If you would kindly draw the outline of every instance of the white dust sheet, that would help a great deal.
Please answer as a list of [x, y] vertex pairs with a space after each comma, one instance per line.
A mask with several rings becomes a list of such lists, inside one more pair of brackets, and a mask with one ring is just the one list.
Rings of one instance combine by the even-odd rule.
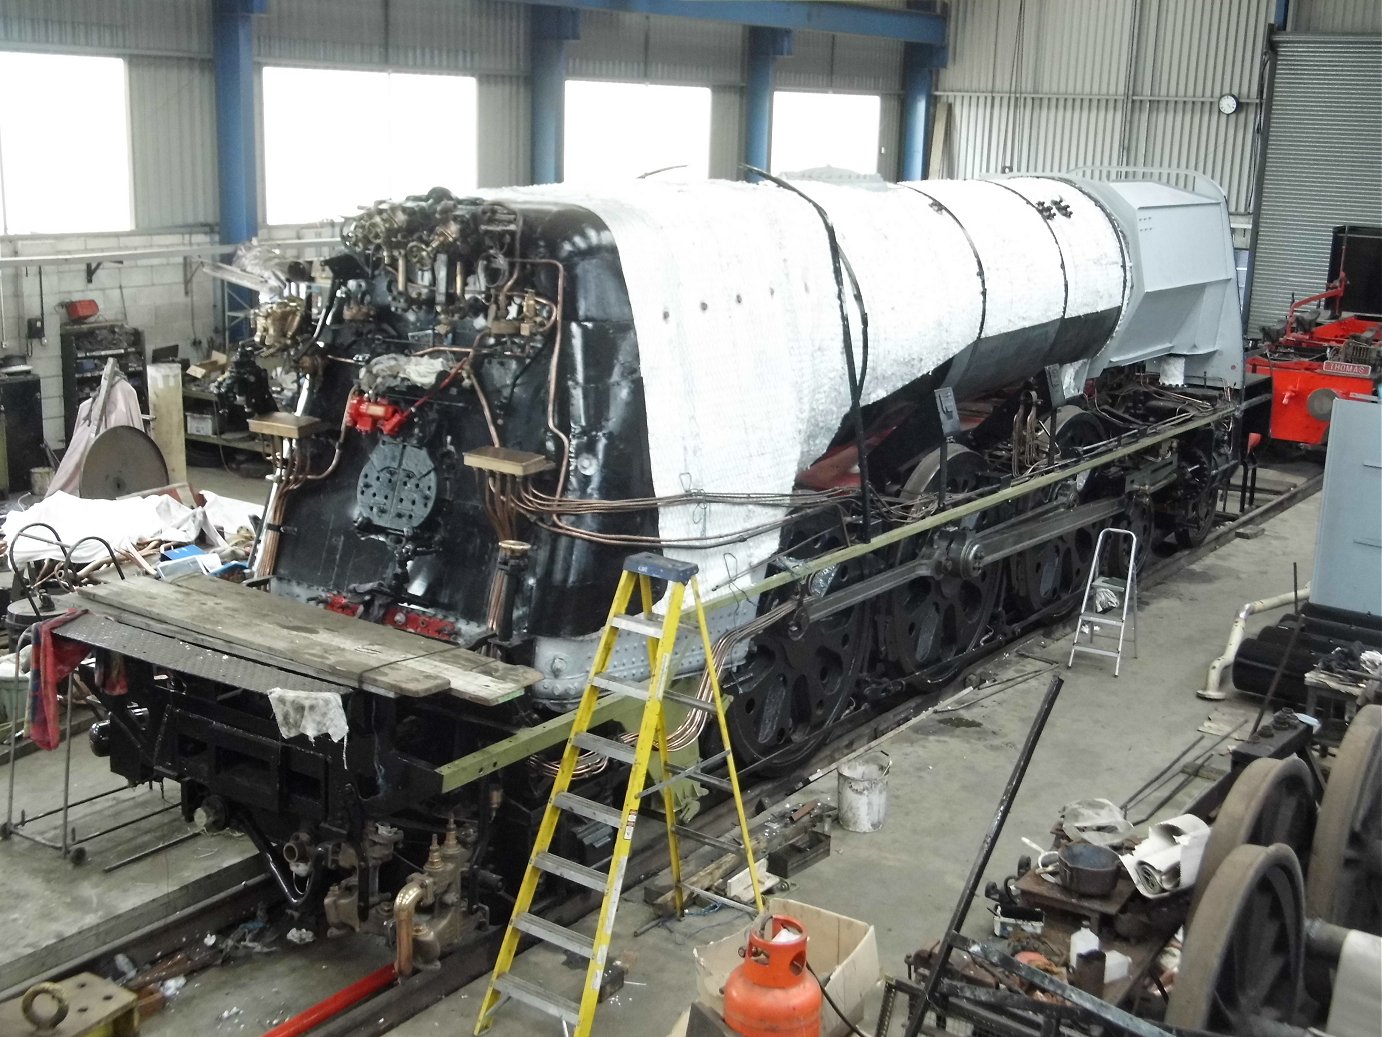
[[[590, 209], [610, 228], [619, 252], [636, 329], [647, 410], [654, 493], [663, 496], [691, 491], [787, 493], [799, 472], [823, 453], [850, 407], [837, 295], [824, 225], [810, 204], [781, 187], [716, 181], [693, 183], [632, 181], [602, 193], [570, 184], [504, 191], [504, 196], [558, 201]], [[1047, 223], [1009, 189], [980, 181], [921, 184], [980, 228], [978, 240], [928, 197], [906, 187], [802, 182], [798, 186], [826, 209], [859, 280], [871, 335], [863, 403], [876, 401], [956, 355], [984, 331], [991, 333], [1061, 316], [1072, 301], [1093, 311], [1122, 303], [1121, 245], [1105, 217], [1077, 189], [1064, 183], [1026, 178], [1020, 187], [1077, 203], [1092, 233], [1079, 241], [1094, 264], [1088, 280], [1068, 300], [1058, 252]], [[779, 535], [775, 531], [726, 548], [668, 547], [666, 554], [700, 564], [704, 591], [726, 591], [732, 578], [742, 587], [778, 549]], [[737, 533], [780, 516], [780, 508], [713, 505], [666, 507], [660, 513], [660, 536], [677, 540]], [[862, 365], [858, 317], [845, 280], [857, 367]]]

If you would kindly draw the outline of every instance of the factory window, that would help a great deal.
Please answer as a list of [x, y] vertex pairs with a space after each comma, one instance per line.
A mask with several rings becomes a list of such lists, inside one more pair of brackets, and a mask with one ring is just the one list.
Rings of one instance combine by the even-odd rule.
[[571, 80], [565, 84], [564, 178], [567, 182], [631, 178], [656, 171], [658, 179], [704, 180], [709, 174], [711, 92], [709, 88]]
[[118, 58], [28, 53], [0, 52], [0, 97], [7, 99], [0, 107], [0, 209], [3, 213], [3, 232], [9, 234], [47, 234], [129, 230], [132, 222], [129, 126], [125, 62]]
[[349, 216], [375, 201], [421, 194], [439, 185], [459, 194], [473, 191], [477, 181], [477, 108], [475, 79], [469, 77], [269, 66], [263, 69], [263, 137], [266, 221], [270, 224], [303, 223]]
[[879, 151], [880, 97], [875, 95], [776, 91], [774, 95], [770, 161], [773, 173], [798, 172], [827, 166], [857, 173], [872, 174], [877, 172]]

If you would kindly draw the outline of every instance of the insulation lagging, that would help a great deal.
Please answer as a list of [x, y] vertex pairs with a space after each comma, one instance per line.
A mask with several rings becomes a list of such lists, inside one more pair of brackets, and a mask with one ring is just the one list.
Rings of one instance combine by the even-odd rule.
[[[608, 225], [618, 248], [638, 339], [647, 410], [654, 492], [660, 496], [701, 491], [785, 493], [799, 472], [823, 453], [850, 406], [835, 281], [824, 225], [807, 201], [776, 186], [715, 182], [674, 184], [640, 180], [619, 185], [617, 192], [594, 192], [575, 185], [551, 185], [512, 192], [519, 198], [557, 199], [589, 209]], [[981, 338], [1072, 316], [1122, 308], [1128, 288], [1125, 252], [1118, 230], [1104, 209], [1069, 182], [1024, 176], [1005, 180], [854, 186], [801, 182], [794, 185], [825, 208], [857, 278], [868, 317], [869, 349], [861, 403], [874, 402], [961, 354]], [[714, 596], [750, 584], [779, 549], [779, 534], [771, 531], [729, 548], [668, 547], [666, 554], [701, 565], [704, 592]], [[781, 517], [779, 509], [759, 506], [683, 505], [660, 509], [660, 535], [667, 540], [731, 535]], [[860, 316], [846, 289], [857, 366], [864, 367]], [[1036, 202], [1068, 206], [1069, 215], [1042, 216]]]

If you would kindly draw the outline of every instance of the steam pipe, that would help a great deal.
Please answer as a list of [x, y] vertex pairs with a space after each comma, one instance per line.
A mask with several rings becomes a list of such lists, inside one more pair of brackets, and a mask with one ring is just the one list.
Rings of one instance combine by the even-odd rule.
[[1300, 599], [1308, 599], [1311, 588], [1308, 584], [1299, 591], [1285, 592], [1265, 598], [1245, 603], [1240, 609], [1234, 622], [1223, 653], [1210, 664], [1207, 675], [1204, 689], [1197, 691], [1199, 697], [1210, 700], [1224, 700], [1228, 693], [1220, 689], [1223, 669], [1232, 662], [1245, 635], [1247, 619], [1252, 615], [1291, 604]]
[[413, 875], [395, 897], [394, 914], [396, 945], [396, 955], [394, 969], [399, 977], [407, 977], [413, 973], [413, 938], [414, 921], [418, 905], [425, 902], [430, 895], [430, 879], [421, 875]]

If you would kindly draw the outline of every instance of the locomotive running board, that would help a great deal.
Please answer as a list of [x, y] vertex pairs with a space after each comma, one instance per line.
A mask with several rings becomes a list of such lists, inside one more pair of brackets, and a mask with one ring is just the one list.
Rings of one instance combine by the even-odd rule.
[[517, 698], [542, 676], [536, 670], [495, 660], [444, 642], [343, 616], [314, 606], [196, 574], [171, 582], [140, 577], [77, 589], [86, 607], [126, 624], [293, 673], [380, 695], [416, 697], [442, 693], [487, 707]]
[[796, 564], [735, 594], [722, 594], [704, 601], [704, 609], [710, 611], [801, 581], [819, 572], [872, 553], [1005, 502], [1027, 495], [1134, 454], [1193, 430], [1233, 416], [1239, 409], [1237, 402], [1221, 405], [1201, 414], [1181, 419], [1173, 419], [1143, 434], [1125, 436], [1111, 442], [1121, 444], [1098, 456], [1059, 465], [1053, 470], [1029, 478], [1015, 479], [1001, 489], [883, 532], [866, 542], [854, 544]]

